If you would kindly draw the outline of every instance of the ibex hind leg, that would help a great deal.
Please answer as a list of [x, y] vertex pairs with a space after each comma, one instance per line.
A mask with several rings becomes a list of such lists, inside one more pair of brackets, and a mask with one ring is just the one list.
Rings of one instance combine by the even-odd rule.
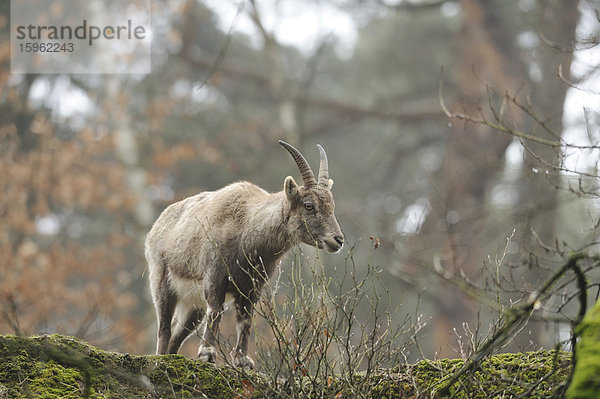
[[168, 348], [171, 337], [171, 325], [175, 308], [177, 303], [177, 297], [173, 294], [169, 288], [167, 275], [163, 272], [159, 279], [151, 279], [151, 290], [154, 304], [157, 315], [158, 324], [157, 335], [157, 347], [156, 354], [168, 354]]
[[172, 334], [168, 349], [168, 353], [176, 354], [184, 341], [194, 332], [204, 316], [204, 311], [194, 306], [187, 306], [180, 302], [176, 309], [172, 325]]

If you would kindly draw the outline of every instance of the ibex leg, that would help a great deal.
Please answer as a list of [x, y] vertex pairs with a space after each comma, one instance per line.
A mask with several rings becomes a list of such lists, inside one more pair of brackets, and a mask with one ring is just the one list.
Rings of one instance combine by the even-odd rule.
[[253, 308], [253, 300], [240, 294], [235, 299], [236, 314], [237, 344], [231, 354], [234, 366], [239, 367], [243, 367], [254, 368], [254, 361], [247, 355], [248, 345], [248, 340], [251, 328]]

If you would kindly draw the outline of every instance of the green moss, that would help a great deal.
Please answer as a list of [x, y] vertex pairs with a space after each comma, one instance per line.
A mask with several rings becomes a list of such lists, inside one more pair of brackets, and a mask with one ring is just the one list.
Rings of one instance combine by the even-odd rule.
[[212, 398], [229, 398], [237, 395], [236, 391], [241, 389], [240, 384], [236, 380], [234, 372], [228, 369], [201, 362], [195, 362], [178, 355], [171, 355], [167, 356], [147, 356], [147, 367], [149, 379], [159, 386], [162, 393], [167, 395], [173, 391], [178, 392], [177, 397], [185, 398], [190, 397], [197, 397], [200, 393]]
[[[134, 356], [103, 351], [73, 338], [57, 335], [28, 337], [0, 336], [0, 398], [104, 398], [188, 398], [207, 397], [216, 399], [240, 397], [247, 398], [275, 398], [297, 394], [307, 397], [345, 397], [366, 396], [374, 398], [401, 398], [428, 397], [443, 380], [464, 364], [462, 360], [450, 359], [435, 361], [423, 361], [413, 365], [403, 365], [387, 370], [380, 370], [369, 375], [355, 374], [352, 378], [328, 376], [322, 380], [316, 377], [306, 376], [293, 380], [274, 383], [273, 376], [266, 376], [256, 373], [242, 375], [231, 368], [212, 365], [175, 355], [161, 356]], [[478, 370], [460, 380], [450, 391], [456, 398], [470, 398], [507, 397], [521, 395], [533, 398], [550, 396], [553, 389], [565, 379], [569, 371], [569, 355], [562, 352], [536, 352], [496, 355], [483, 362]]]
[[36, 361], [36, 366], [39, 368], [36, 373], [30, 384], [27, 385], [27, 392], [32, 395], [38, 395], [50, 398], [80, 398], [84, 392], [85, 388], [82, 381], [84, 380], [79, 371], [75, 369], [66, 368], [53, 361], [49, 361], [44, 364]]
[[190, 398], [205, 395], [212, 398], [231, 398], [237, 395], [235, 381], [232, 371], [226, 368], [220, 368], [178, 356], [133, 356], [102, 351], [76, 339], [57, 335], [26, 337], [0, 336], [0, 398], [78, 398], [82, 397], [95, 398], [107, 397], [126, 398], [146, 398], [165, 397]]
[[593, 398], [597, 397], [600, 390], [600, 351], [600, 301], [598, 301], [593, 308], [588, 311], [585, 316], [577, 331], [580, 337], [576, 347], [576, 365], [571, 384], [566, 395], [568, 399]]
[[[527, 397], [542, 397], [551, 396], [553, 391], [564, 381], [569, 372], [570, 354], [565, 352], [555, 351], [540, 351], [536, 352], [500, 354], [490, 357], [482, 362], [475, 372], [464, 376], [450, 388], [450, 396], [458, 398], [484, 398], [502, 396], [507, 397], [523, 395], [527, 392]], [[464, 364], [463, 360], [455, 359], [443, 359], [445, 360], [421, 362], [416, 367], [416, 390], [420, 393], [428, 393], [435, 392], [442, 382], [455, 372]]]

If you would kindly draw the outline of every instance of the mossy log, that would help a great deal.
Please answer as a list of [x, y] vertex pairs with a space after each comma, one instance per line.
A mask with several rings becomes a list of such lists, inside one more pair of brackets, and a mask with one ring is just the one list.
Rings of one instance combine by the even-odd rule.
[[240, 387], [235, 385], [235, 373], [225, 368], [219, 369], [207, 363], [193, 361], [177, 355], [153, 356], [137, 356], [104, 351], [74, 338], [55, 334], [51, 335], [27, 337], [0, 336], [0, 398], [79, 398], [83, 397], [100, 398], [109, 397], [113, 398], [202, 397], [202, 393], [210, 398], [231, 398], [234, 391]]
[[[285, 388], [285, 383], [273, 383], [273, 377], [256, 373], [246, 374], [225, 366], [215, 366], [177, 355], [153, 356], [138, 356], [107, 352], [76, 339], [54, 334], [56, 335], [26, 337], [0, 336], [0, 398], [174, 398], [245, 398], [320, 397], [338, 398], [351, 397], [396, 398], [429, 397], [441, 379], [463, 364], [462, 360], [423, 361], [413, 365], [404, 365], [364, 375], [356, 375], [351, 379], [341, 376], [329, 376], [319, 387], [310, 376], [302, 376], [294, 381], [295, 388]], [[526, 397], [531, 398], [550, 397], [555, 389], [569, 374], [570, 357], [568, 353], [553, 351], [539, 351], [524, 353], [494, 355], [484, 361], [477, 370], [456, 383], [451, 390], [453, 397]]]
[[584, 399], [600, 397], [600, 301], [598, 301], [593, 308], [588, 311], [577, 329], [579, 340], [576, 347], [576, 365], [571, 384], [567, 392], [567, 399]]

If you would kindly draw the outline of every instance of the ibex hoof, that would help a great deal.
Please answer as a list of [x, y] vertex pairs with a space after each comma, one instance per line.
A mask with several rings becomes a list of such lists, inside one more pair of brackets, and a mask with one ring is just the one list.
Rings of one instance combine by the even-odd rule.
[[242, 368], [254, 369], [254, 362], [249, 356], [245, 355], [238, 354], [234, 354], [233, 357], [233, 364], [235, 367]]
[[216, 361], [216, 349], [213, 347], [200, 347], [198, 353], [197, 359], [202, 361], [205, 362], [215, 363]]

